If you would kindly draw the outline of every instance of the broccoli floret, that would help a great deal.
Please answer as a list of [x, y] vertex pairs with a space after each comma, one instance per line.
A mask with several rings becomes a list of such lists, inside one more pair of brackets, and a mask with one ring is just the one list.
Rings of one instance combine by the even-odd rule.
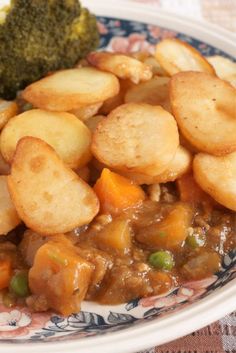
[[96, 18], [86, 9], [82, 8], [77, 0], [11, 0], [11, 4], [6, 10], [5, 15], [1, 14], [0, 19], [0, 96], [6, 99], [11, 99], [15, 97], [17, 91], [23, 88], [30, 83], [37, 80], [49, 72], [64, 68], [68, 68], [74, 66], [79, 60], [87, 55], [89, 51], [93, 50], [97, 47], [99, 40], [99, 36], [96, 23]]

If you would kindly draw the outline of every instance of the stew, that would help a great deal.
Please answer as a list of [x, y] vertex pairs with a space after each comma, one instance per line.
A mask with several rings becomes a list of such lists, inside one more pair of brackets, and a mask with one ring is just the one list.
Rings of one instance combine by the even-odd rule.
[[[79, 310], [82, 299], [96, 301], [102, 304], [118, 304], [136, 298], [158, 295], [167, 292], [183, 282], [205, 278], [220, 270], [222, 256], [236, 245], [235, 214], [221, 206], [201, 191], [190, 174], [179, 179], [177, 183], [162, 184], [158, 192], [154, 189], [144, 190], [137, 186], [130, 184], [131, 192], [125, 201], [126, 193], [117, 192], [119, 199], [115, 200], [116, 190], [111, 196], [103, 191], [103, 199], [99, 200], [103, 204], [102, 211], [89, 225], [83, 226], [67, 234], [45, 237], [20, 227], [8, 234], [0, 243], [0, 285], [5, 305], [10, 306], [24, 303], [35, 311], [44, 311], [53, 308], [65, 315]], [[116, 188], [128, 188], [127, 179], [119, 179]], [[104, 186], [99, 178], [95, 186], [95, 191]], [[104, 174], [111, 179], [107, 170]]]

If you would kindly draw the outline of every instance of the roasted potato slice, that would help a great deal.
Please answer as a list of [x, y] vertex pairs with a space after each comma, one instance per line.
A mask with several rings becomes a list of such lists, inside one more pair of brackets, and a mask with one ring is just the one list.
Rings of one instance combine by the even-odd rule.
[[11, 175], [8, 176], [8, 185], [11, 197], [18, 213], [20, 217], [28, 227], [39, 234], [48, 235], [68, 232], [77, 227], [88, 223], [94, 218], [98, 211], [99, 207], [98, 199], [92, 189], [69, 168], [65, 165], [52, 148], [46, 142], [34, 137], [24, 137], [18, 142], [11, 169]]
[[200, 186], [204, 191], [210, 195], [218, 202], [224, 206], [232, 210], [236, 211], [236, 186], [235, 182], [236, 178], [236, 152], [229, 154], [224, 156], [218, 157], [207, 154], [201, 153], [195, 156], [193, 164], [194, 175], [195, 179]]
[[184, 147], [190, 152], [193, 154], [194, 154], [198, 153], [198, 149], [192, 145], [191, 144], [181, 133], [180, 131], [179, 134], [180, 144]]
[[199, 150], [208, 153], [216, 155], [221, 155], [232, 152], [236, 150], [236, 89], [232, 87], [229, 83], [209, 74], [197, 72], [183, 72], [172, 77], [170, 83], [170, 98], [172, 110], [182, 134], [191, 144]]
[[230, 82], [235, 88], [236, 86], [236, 63], [227, 58], [221, 56], [215, 55], [217, 56], [208, 57], [207, 59], [214, 68], [218, 77], [225, 80]]
[[125, 103], [136, 102], [136, 103], [141, 102], [153, 105], [160, 105], [165, 109], [170, 112], [171, 110], [169, 96], [169, 92], [168, 85], [170, 78], [168, 77], [160, 77], [156, 76], [146, 82], [144, 82], [134, 86], [128, 90], [125, 96]]
[[15, 116], [18, 112], [18, 107], [15, 101], [8, 101], [1, 99], [0, 100], [0, 128], [1, 130], [11, 117]]
[[76, 109], [75, 110], [71, 110], [70, 113], [74, 114], [76, 117], [83, 121], [87, 121], [90, 117], [92, 117], [97, 114], [99, 110], [103, 104], [103, 102], [99, 102], [94, 104], [88, 105], [82, 105]]
[[43, 140], [53, 147], [58, 154], [67, 165], [72, 168], [79, 168], [86, 164], [90, 159], [91, 155], [90, 150], [91, 134], [88, 128], [78, 119], [72, 114], [64, 112], [50, 112], [38, 109], [34, 109], [23, 113], [11, 119], [4, 128], [0, 136], [0, 145], [2, 154], [5, 160], [9, 163], [11, 162], [18, 142], [23, 136], [30, 136], [37, 137]]
[[175, 180], [187, 172], [188, 172], [191, 167], [192, 157], [189, 151], [183, 147], [179, 146], [176, 153], [174, 157], [168, 166], [166, 170], [164, 170], [161, 174], [154, 176], [148, 176], [144, 174], [131, 172], [123, 173], [122, 174], [136, 183], [140, 185], [145, 184], [149, 185], [159, 183], [165, 183], [170, 182]]
[[[119, 174], [133, 181], [135, 184], [142, 185], [144, 184], [149, 185], [160, 183], [165, 183], [174, 181], [179, 178], [190, 170], [192, 166], [192, 155], [187, 149], [182, 146], [178, 146], [176, 153], [174, 157], [165, 170], [161, 173], [155, 176], [152, 176], [140, 173], [134, 172], [128, 172], [118, 171]], [[100, 172], [107, 166], [97, 160], [97, 159], [93, 158], [92, 162], [95, 169]]]
[[187, 43], [175, 38], [169, 38], [163, 40], [157, 44], [156, 49], [155, 56], [157, 60], [161, 66], [169, 75], [173, 75], [179, 72], [186, 71], [197, 71], [209, 73], [214, 75], [215, 71], [211, 64], [197, 50]]
[[99, 109], [99, 114], [106, 115], [107, 115], [113, 110], [119, 106], [124, 103], [124, 93], [120, 91], [117, 95], [106, 100], [103, 104], [100, 110]]
[[11, 200], [7, 185], [7, 177], [5, 176], [0, 176], [0, 235], [4, 235], [11, 231], [12, 230], [18, 225], [22, 222], [21, 221]]
[[175, 121], [172, 115], [159, 106], [153, 106], [141, 103], [129, 103], [120, 106], [111, 112], [106, 119], [102, 120], [99, 124], [93, 135], [92, 146], [92, 152], [98, 160], [113, 169], [125, 172], [136, 172], [151, 176], [156, 175], [165, 170], [175, 155], [179, 142], [178, 129]]
[[120, 89], [119, 93], [115, 96], [108, 99], [104, 102], [100, 110], [99, 109], [99, 113], [103, 115], [107, 115], [113, 110], [124, 103], [124, 99], [125, 95], [129, 88], [133, 87], [136, 84], [134, 84], [129, 80], [124, 80], [120, 79], [119, 81], [120, 85]]
[[89, 105], [101, 102], [119, 93], [119, 82], [115, 75], [105, 72], [103, 72], [91, 67], [83, 67], [81, 68], [77, 68], [58, 71], [30, 85], [23, 91], [22, 95], [25, 100], [31, 103], [36, 107], [43, 109], [54, 111], [70, 111], [81, 107], [81, 105]]
[[151, 67], [153, 74], [153, 75], [164, 76], [164, 77], [168, 76], [167, 72], [162, 68], [160, 64], [154, 56], [150, 56], [143, 60], [143, 62]]
[[107, 52], [91, 52], [87, 58], [90, 64], [101, 70], [113, 73], [115, 75], [121, 79], [129, 79], [136, 84], [143, 81], [148, 81], [152, 76], [152, 71], [150, 66], [141, 62], [136, 59], [126, 55]]
[[129, 56], [133, 58], [142, 62], [144, 62], [150, 55], [148, 51], [138, 51], [134, 52], [128, 53]]

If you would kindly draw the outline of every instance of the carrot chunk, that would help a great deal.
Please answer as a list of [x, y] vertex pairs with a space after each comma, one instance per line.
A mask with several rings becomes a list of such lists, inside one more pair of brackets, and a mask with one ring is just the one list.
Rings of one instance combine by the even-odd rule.
[[10, 259], [3, 259], [5, 260], [0, 260], [0, 290], [8, 287], [8, 286], [10, 282], [12, 272], [11, 263]]
[[138, 186], [128, 179], [116, 173], [112, 172], [108, 169], [104, 168], [100, 177], [95, 184], [94, 189], [100, 201], [101, 208], [101, 212], [106, 213], [118, 213], [124, 209], [132, 207], [141, 203], [145, 198], [145, 194], [141, 187]]
[[48, 303], [48, 307], [56, 310], [64, 315], [68, 315], [74, 312], [79, 312], [81, 302], [84, 298], [87, 292], [88, 287], [90, 283], [92, 274], [94, 270], [94, 266], [89, 262], [84, 259], [77, 253], [77, 248], [64, 241], [50, 241], [40, 247], [36, 254], [33, 267], [29, 270], [29, 285], [33, 294], [39, 295], [43, 295]]

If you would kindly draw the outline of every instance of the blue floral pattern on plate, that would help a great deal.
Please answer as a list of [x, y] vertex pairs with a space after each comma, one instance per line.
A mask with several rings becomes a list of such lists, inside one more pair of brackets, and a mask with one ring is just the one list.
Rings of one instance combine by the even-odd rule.
[[116, 45], [120, 38], [127, 38], [127, 41], [120, 41], [124, 44], [120, 51], [129, 52], [133, 52], [148, 48], [152, 51], [157, 42], [166, 38], [177, 38], [188, 43], [201, 52], [205, 56], [220, 55], [236, 60], [221, 50], [214, 47], [206, 43], [204, 43], [195, 38], [189, 36], [185, 34], [176, 32], [162, 27], [151, 25], [139, 22], [124, 20], [119, 20], [114, 18], [98, 17], [99, 25], [101, 35], [100, 48], [108, 48], [115, 51]]
[[[126, 304], [115, 306], [103, 306], [93, 303], [84, 302], [80, 313], [71, 315], [67, 317], [62, 317], [52, 313], [30, 313], [27, 308], [22, 308], [8, 309], [0, 304], [0, 340], [6, 342], [42, 342], [78, 339], [84, 337], [97, 335], [120, 330], [142, 323], [148, 320], [155, 320], [156, 318], [181, 309], [202, 298], [207, 296], [212, 292], [225, 285], [236, 277], [236, 250], [224, 256], [221, 271], [209, 278], [199, 281], [194, 281], [186, 283], [179, 288], [176, 288], [166, 295], [148, 298], [137, 298]], [[104, 17], [98, 17], [98, 25], [101, 36], [101, 43], [100, 47], [113, 51], [125, 52], [146, 51], [153, 52], [155, 44], [160, 40], [164, 38], [178, 38], [187, 42], [196, 48], [205, 56], [218, 55], [229, 57], [227, 54], [207, 44], [197, 40], [184, 34], [175, 32], [164, 28], [143, 23]]]

